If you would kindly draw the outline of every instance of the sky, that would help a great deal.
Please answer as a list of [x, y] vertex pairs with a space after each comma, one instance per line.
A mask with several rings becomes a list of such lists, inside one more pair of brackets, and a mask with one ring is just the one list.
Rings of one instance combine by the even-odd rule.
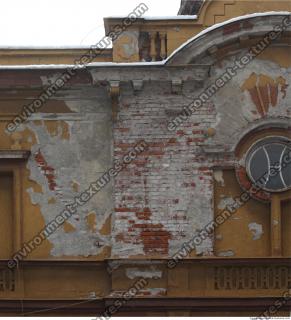
[[104, 30], [103, 17], [114, 16], [126, 16], [142, 2], [146, 4], [149, 9], [145, 16], [176, 16], [179, 9], [180, 0], [73, 0], [10, 0], [1, 2], [0, 37], [0, 47], [36, 47], [89, 46], [98, 42], [104, 35]]

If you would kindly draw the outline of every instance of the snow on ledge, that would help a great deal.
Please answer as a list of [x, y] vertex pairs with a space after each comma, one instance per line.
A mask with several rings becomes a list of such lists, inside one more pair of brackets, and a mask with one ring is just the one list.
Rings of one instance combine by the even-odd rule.
[[291, 12], [285, 11], [277, 12], [279, 11], [273, 11], [269, 12], [259, 13], [254, 13], [236, 17], [225, 21], [220, 23], [215, 24], [203, 30], [199, 33], [193, 37], [188, 40], [179, 47], [173, 51], [170, 55], [165, 61], [165, 63], [171, 59], [176, 53], [198, 38], [207, 33], [214, 30], [234, 22], [239, 21], [245, 20], [251, 18], [264, 16], [281, 15], [291, 15]]
[[[137, 19], [149, 21], [164, 20], [197, 20], [199, 16], [195, 15], [178, 15], [174, 16], [145, 16]], [[124, 19], [127, 17], [123, 16], [109, 16], [104, 19]]]
[[[162, 61], [154, 62], [131, 62], [127, 63], [109, 62], [97, 62], [89, 63], [86, 67], [114, 67], [147, 66], [160, 66], [164, 65], [176, 54], [192, 42], [202, 36], [211, 31], [219, 28], [226, 25], [234, 22], [256, 17], [278, 15], [291, 16], [291, 12], [285, 11], [273, 11], [269, 12], [259, 13], [254, 13], [246, 15], [233, 18], [228, 20], [221, 23], [216, 24], [205, 29], [193, 37], [188, 40], [174, 51], [172, 53], [168, 58]], [[0, 70], [3, 69], [7, 70], [12, 69], [63, 69], [76, 67], [75, 65], [55, 64], [49, 64], [45, 65], [1, 65]], [[85, 67], [80, 67], [76, 69], [82, 69]]]
[[0, 70], [28, 69], [32, 70], [45, 69], [75, 69], [79, 70], [86, 69], [86, 67], [122, 67], [141, 66], [139, 67], [146, 66], [162, 66], [166, 63], [164, 61], [150, 62], [130, 62], [126, 63], [110, 62], [94, 62], [87, 65], [83, 67], [70, 64], [51, 64], [29, 65], [0, 65]]
[[[73, 45], [61, 46], [46, 46], [28, 45], [20, 46], [10, 45], [6, 46], [2, 45], [0, 45], [0, 50], [88, 50], [93, 46], [89, 45], [79, 45], [71, 46]], [[103, 49], [101, 50], [105, 50], [107, 49]]]

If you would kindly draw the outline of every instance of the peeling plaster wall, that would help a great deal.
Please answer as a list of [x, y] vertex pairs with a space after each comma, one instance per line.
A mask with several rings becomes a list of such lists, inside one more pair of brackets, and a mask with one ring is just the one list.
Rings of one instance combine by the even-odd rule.
[[[28, 130], [34, 138], [35, 143], [31, 143], [31, 155], [26, 166], [29, 172], [29, 180], [41, 187], [41, 192], [30, 187], [26, 191], [33, 206], [39, 208], [39, 214], [32, 210], [26, 215], [41, 214], [45, 224], [49, 223], [66, 208], [66, 206], [74, 201], [74, 197], [78, 195], [107, 170], [112, 166], [112, 129], [110, 104], [106, 90], [83, 88], [81, 91], [77, 90], [63, 94], [62, 98], [72, 113], [60, 114], [34, 114], [31, 120], [17, 130], [22, 133]], [[79, 206], [77, 212], [62, 226], [51, 235], [48, 239], [52, 247], [50, 253], [52, 257], [72, 256], [81, 256], [86, 257], [95, 256], [101, 253], [105, 247], [110, 247], [111, 243], [110, 234], [104, 235], [102, 228], [111, 215], [113, 209], [112, 200], [112, 183], [110, 183], [83, 206]], [[93, 218], [91, 227], [89, 223], [89, 216]], [[90, 99], [93, 91], [96, 97]], [[23, 222], [28, 223], [33, 216]]]
[[[231, 150], [240, 139], [243, 131], [252, 125], [258, 125], [264, 121], [270, 119], [290, 119], [291, 111], [291, 97], [289, 88], [291, 80], [291, 67], [282, 67], [276, 63], [268, 60], [261, 60], [258, 58], [252, 62], [243, 70], [238, 70], [237, 76], [234, 77], [231, 82], [221, 89], [215, 96], [215, 106], [217, 113], [215, 128], [217, 133], [211, 142], [214, 145], [223, 145], [227, 149]], [[214, 82], [217, 77], [225, 72], [227, 67], [233, 66], [235, 58], [241, 57], [246, 52], [242, 52], [240, 55], [223, 60], [220, 65], [217, 65], [212, 68], [209, 84]], [[266, 109], [263, 115], [261, 113], [262, 105]], [[260, 99], [257, 94], [260, 94]]]
[[[120, 103], [120, 113], [114, 132], [115, 154], [124, 153], [139, 139], [145, 139], [150, 145], [149, 151], [143, 154], [116, 179], [115, 190], [116, 207], [113, 235], [113, 256], [126, 258], [140, 255], [155, 256], [171, 256], [213, 219], [213, 184], [214, 178], [220, 185], [224, 185], [223, 174], [216, 172], [213, 177], [212, 165], [233, 165], [235, 159], [225, 154], [233, 150], [244, 134], [262, 123], [272, 125], [273, 120], [290, 119], [291, 109], [291, 98], [290, 94], [291, 68], [282, 67], [275, 62], [258, 58], [243, 70], [239, 71], [231, 82], [227, 84], [186, 122], [181, 125], [174, 134], [166, 130], [167, 122], [179, 114], [183, 107], [190, 103], [232, 65], [238, 56], [226, 57], [212, 66], [209, 78], [206, 78], [202, 88], [193, 82], [184, 82], [181, 95], [172, 94], [170, 84], [145, 83], [143, 90], [134, 93], [131, 87], [123, 85]], [[209, 238], [202, 242], [191, 255], [213, 255], [213, 236], [209, 234]], [[215, 159], [204, 152], [205, 148], [219, 148], [223, 151], [221, 155], [217, 155]], [[221, 203], [217, 206], [222, 210], [232, 199], [226, 196], [221, 198]], [[257, 91], [263, 96], [259, 104], [255, 102]], [[221, 252], [221, 256], [236, 255], [230, 250], [226, 252]], [[208, 136], [209, 129], [215, 132], [212, 136]], [[260, 113], [263, 105], [265, 114]]]
[[[173, 93], [170, 81], [145, 81], [139, 91], [134, 91], [130, 82], [121, 82], [118, 117], [114, 125], [111, 120], [111, 103], [106, 86], [75, 86], [56, 95], [54, 101], [65, 105], [66, 113], [38, 113], [33, 115], [29, 122], [17, 130], [22, 134], [30, 135], [26, 142], [32, 153], [27, 165], [28, 179], [38, 187], [29, 186], [25, 191], [33, 210], [27, 209], [24, 214], [24, 225], [34, 216], [43, 218], [43, 225], [50, 222], [58, 214], [83, 190], [106, 171], [116, 159], [120, 160], [140, 139], [147, 142], [149, 149], [141, 154], [116, 177], [115, 181], [99, 193], [75, 215], [48, 239], [51, 245], [49, 254], [54, 257], [89, 257], [104, 254], [104, 248], [112, 249], [105, 254], [113, 258], [144, 257], [170, 257], [188, 241], [200, 232], [214, 217], [214, 180], [222, 187], [225, 183], [222, 172], [213, 170], [213, 166], [224, 166], [233, 165], [235, 158], [223, 152], [214, 156], [204, 152], [208, 148], [219, 148], [227, 152], [233, 150], [245, 132], [263, 123], [274, 120], [290, 119], [290, 86], [291, 68], [263, 59], [258, 59], [243, 70], [211, 99], [200, 108], [174, 132], [167, 131], [167, 124], [180, 113], [184, 106], [188, 105], [223, 73], [228, 66], [232, 66], [235, 57], [227, 57], [212, 66], [209, 75], [204, 81], [192, 79], [183, 83], [181, 94]], [[196, 249], [189, 256], [210, 256], [214, 254], [214, 235], [210, 234]], [[233, 200], [231, 196], [221, 194], [217, 208], [222, 209]], [[58, 75], [40, 78], [45, 86]], [[25, 242], [35, 236], [35, 232], [25, 232]], [[256, 93], [261, 92], [263, 98], [258, 105]], [[117, 75], [114, 69], [111, 75], [108, 70], [107, 78]], [[32, 229], [26, 224], [24, 230]], [[265, 111], [262, 115], [262, 104]]]

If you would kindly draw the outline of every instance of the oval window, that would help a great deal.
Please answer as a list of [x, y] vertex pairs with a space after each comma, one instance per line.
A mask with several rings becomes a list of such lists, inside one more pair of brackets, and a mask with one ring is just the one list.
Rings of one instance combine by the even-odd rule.
[[247, 173], [252, 182], [258, 185], [263, 189], [270, 192], [281, 192], [291, 188], [291, 145], [289, 140], [283, 137], [272, 138], [267, 138], [258, 142], [253, 146], [251, 148], [247, 155], [246, 164]]

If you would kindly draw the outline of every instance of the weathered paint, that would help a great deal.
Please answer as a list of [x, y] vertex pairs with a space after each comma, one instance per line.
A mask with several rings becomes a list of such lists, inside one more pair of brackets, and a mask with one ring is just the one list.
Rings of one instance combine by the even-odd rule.
[[254, 222], [248, 225], [250, 231], [252, 232], [253, 236], [253, 240], [259, 240], [261, 237], [263, 233], [263, 226], [260, 224], [258, 224]]
[[[243, 70], [173, 132], [167, 131], [167, 124], [186, 105], [211, 85], [238, 57], [247, 52], [246, 47], [229, 50], [221, 47], [216, 55], [207, 50], [199, 57], [191, 44], [182, 50], [188, 65], [126, 67], [113, 65], [106, 67], [91, 66], [80, 72], [68, 87], [60, 92], [44, 107], [43, 112], [37, 113], [12, 136], [4, 132], [5, 125], [11, 117], [7, 111], [18, 113], [21, 105], [31, 100], [41, 87], [49, 84], [60, 73], [42, 70], [19, 73], [12, 71], [1, 78], [0, 87], [5, 91], [0, 136], [1, 149], [30, 150], [32, 154], [23, 167], [22, 222], [23, 241], [27, 241], [56, 216], [77, 195], [113, 165], [114, 160], [120, 159], [142, 138], [150, 147], [116, 176], [113, 183], [107, 186], [30, 255], [29, 259], [66, 262], [69, 266], [39, 269], [34, 274], [28, 267], [24, 278], [29, 280], [25, 298], [63, 299], [113, 296], [118, 292], [125, 292], [135, 279], [142, 276], [148, 279], [148, 285], [140, 292], [140, 296], [162, 297], [199, 297], [203, 296], [222, 297], [254, 297], [261, 289], [230, 290], [226, 293], [216, 289], [210, 275], [222, 266], [215, 264], [215, 257], [220, 257], [232, 269], [233, 258], [248, 258], [251, 263], [254, 256], [261, 258], [270, 256], [270, 234], [269, 203], [252, 199], [225, 222], [207, 235], [205, 240], [194, 248], [176, 268], [170, 269], [164, 263], [186, 243], [193, 238], [243, 191], [243, 186], [238, 181], [234, 167], [243, 164], [245, 157], [236, 158], [246, 151], [236, 151], [241, 141], [263, 129], [270, 130], [275, 125], [285, 131], [290, 117], [290, 82], [291, 70], [284, 42], [279, 47], [266, 49], [265, 54]], [[258, 23], [240, 23], [221, 27], [214, 36], [204, 35], [203, 45], [211, 46], [214, 40], [223, 44], [226, 37], [245, 31], [257, 32], [275, 17], [258, 18]], [[289, 206], [283, 203], [283, 255], [290, 256], [290, 231]], [[113, 124], [111, 110], [110, 81], [120, 81], [115, 98], [119, 110]], [[121, 54], [130, 57], [134, 53], [124, 40]], [[173, 45], [174, 33], [184, 29], [180, 25], [169, 37], [169, 49]], [[268, 288], [266, 296], [274, 297], [281, 292]], [[208, 15], [206, 19], [224, 19], [228, 15]], [[83, 269], [84, 260], [90, 260], [97, 265]], [[66, 285], [58, 292], [54, 292], [60, 280]], [[144, 82], [139, 86], [131, 80], [140, 80]], [[41, 290], [37, 287], [43, 280], [45, 284]], [[195, 65], [196, 59], [207, 66]], [[77, 261], [77, 266], [71, 267], [72, 260]], [[225, 8], [216, 3], [218, 11]], [[265, 271], [254, 265], [258, 272]], [[45, 273], [50, 282], [43, 278]], [[7, 90], [13, 85], [14, 90]], [[243, 273], [243, 266], [238, 270]]]

